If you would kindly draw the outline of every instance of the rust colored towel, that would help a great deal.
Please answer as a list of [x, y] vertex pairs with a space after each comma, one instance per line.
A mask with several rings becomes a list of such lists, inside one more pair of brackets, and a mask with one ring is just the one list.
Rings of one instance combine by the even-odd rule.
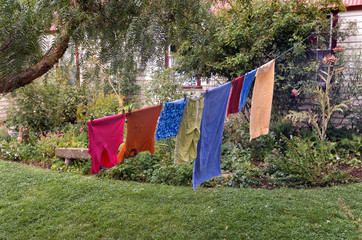
[[252, 98], [250, 118], [250, 140], [262, 135], [268, 134], [271, 112], [273, 94], [274, 80], [274, 76], [275, 60], [273, 60], [262, 66], [257, 70], [255, 83]]
[[244, 79], [245, 76], [241, 76], [233, 80], [232, 90], [231, 91], [228, 103], [227, 111], [227, 115], [239, 112], [240, 97], [242, 88], [243, 87]]
[[121, 163], [125, 157], [126, 158], [134, 156], [143, 151], [148, 151], [154, 154], [154, 135], [157, 121], [162, 109], [162, 105], [155, 106], [149, 107], [134, 111], [127, 115], [127, 134], [125, 143], [121, 150], [118, 154], [117, 158], [119, 163]]

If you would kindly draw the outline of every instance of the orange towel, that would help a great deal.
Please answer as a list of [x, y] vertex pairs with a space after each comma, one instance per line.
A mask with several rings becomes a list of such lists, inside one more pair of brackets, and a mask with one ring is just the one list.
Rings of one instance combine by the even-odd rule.
[[154, 152], [154, 135], [157, 121], [162, 109], [162, 105], [153, 106], [145, 108], [134, 111], [127, 115], [127, 134], [125, 143], [121, 150], [117, 156], [118, 162], [121, 163], [125, 157], [126, 158], [134, 156], [143, 151], [148, 151], [153, 154]]
[[274, 80], [274, 76], [275, 60], [273, 60], [262, 66], [257, 70], [255, 83], [252, 98], [250, 118], [250, 140], [262, 135], [268, 134], [271, 112], [273, 94]]

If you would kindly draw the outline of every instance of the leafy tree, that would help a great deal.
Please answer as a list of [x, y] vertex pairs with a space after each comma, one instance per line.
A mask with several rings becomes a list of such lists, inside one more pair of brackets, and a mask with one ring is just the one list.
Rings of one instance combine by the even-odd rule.
[[[275, 110], [283, 110], [290, 109], [291, 105], [297, 106], [295, 99], [291, 98], [291, 92], [293, 88], [302, 90], [305, 94], [310, 83], [315, 81], [317, 63], [312, 53], [316, 46], [312, 40], [318, 38], [319, 47], [326, 49], [330, 38], [329, 21], [326, 14], [332, 14], [336, 11], [345, 9], [340, 0], [316, 1], [302, 1], [298, 0], [278, 1], [267, 1], [259, 0], [253, 1], [241, 0], [225, 1], [214, 8], [214, 14], [204, 15], [208, 18], [200, 24], [193, 24], [187, 34], [179, 44], [175, 43], [178, 47], [178, 72], [195, 72], [206, 78], [215, 75], [226, 77], [230, 80], [256, 68], [277, 57], [289, 50], [294, 48], [276, 61], [276, 77], [274, 105]], [[336, 26], [332, 38], [340, 40], [345, 37], [348, 31], [344, 33]]]
[[[86, 51], [96, 44], [98, 47], [97, 52], [101, 63], [107, 65], [114, 74], [129, 72], [134, 72], [143, 67], [152, 56], [163, 54], [173, 34], [171, 34], [176, 25], [179, 29], [188, 28], [188, 21], [198, 18], [202, 3], [198, 0], [184, 0], [180, 1], [164, 0], [126, 0], [122, 1], [112, 0], [103, 0], [99, 1], [91, 0], [31, 0], [27, 1], [19, 0], [1, 0], [0, 8], [0, 92], [6, 93], [31, 82], [51, 69], [57, 61], [61, 58], [68, 47], [70, 40], [82, 46]], [[52, 26], [57, 28], [52, 46], [44, 52], [41, 51], [44, 41], [44, 37]]]

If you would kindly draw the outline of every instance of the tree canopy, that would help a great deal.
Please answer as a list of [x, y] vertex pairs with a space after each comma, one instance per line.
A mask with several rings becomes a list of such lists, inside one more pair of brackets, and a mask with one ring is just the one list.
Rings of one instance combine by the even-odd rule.
[[[193, 71], [208, 78], [211, 74], [216, 74], [230, 78], [239, 76], [257, 67], [278, 56], [290, 48], [296, 46], [293, 56], [308, 57], [306, 51], [314, 47], [311, 38], [302, 45], [296, 45], [313, 33], [313, 38], [319, 38], [319, 47], [324, 48], [330, 39], [330, 22], [327, 15], [344, 9], [344, 6], [340, 0], [314, 1], [288, 0], [289, 1], [237, 0], [233, 1], [227, 1], [223, 4], [219, 4], [214, 10], [215, 14], [211, 15], [201, 26], [194, 25], [179, 46], [178, 53], [179, 70], [186, 72]], [[335, 40], [341, 35], [337, 28], [333, 32]]]
[[[144, 65], [151, 57], [164, 52], [172, 36], [173, 29], [177, 25], [179, 30], [186, 27], [189, 21], [196, 21], [202, 8], [199, 0], [184, 0], [180, 1], [164, 0], [126, 0], [122, 1], [110, 0], [97, 1], [93, 0], [33, 0], [29, 1], [17, 0], [1, 0], [0, 8], [0, 92], [6, 93], [31, 82], [48, 71], [62, 57], [68, 46], [70, 40], [81, 45], [87, 52], [91, 46], [98, 45], [97, 52], [103, 64], [107, 64], [114, 74], [127, 68], [127, 71], [135, 71]], [[46, 37], [54, 26], [56, 27], [54, 42], [50, 48], [42, 51]]]
[[[142, 68], [151, 57], [163, 56], [170, 43], [177, 48], [178, 72], [193, 72], [206, 77], [216, 74], [230, 78], [238, 76], [256, 67], [277, 56], [314, 32], [322, 40], [328, 30], [326, 14], [344, 8], [340, 0], [312, 1], [290, 0], [286, 1], [238, 0], [233, 1], [169, 0], [103, 0], [99, 1], [91, 0], [1, 0], [0, 8], [0, 92], [5, 93], [29, 83], [47, 72], [61, 58], [68, 47], [70, 41], [81, 45], [87, 54], [96, 51], [101, 63], [109, 67], [110, 72], [115, 75], [133, 73]], [[293, 59], [283, 59], [289, 64], [293, 64], [306, 56], [306, 51], [311, 45], [307, 44], [295, 49]], [[52, 46], [44, 51], [45, 39], [56, 26], [55, 37]]]

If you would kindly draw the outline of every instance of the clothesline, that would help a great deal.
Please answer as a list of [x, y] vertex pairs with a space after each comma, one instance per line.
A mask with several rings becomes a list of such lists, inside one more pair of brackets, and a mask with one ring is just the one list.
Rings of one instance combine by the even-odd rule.
[[303, 39], [292, 47], [287, 50], [278, 56], [273, 59], [276, 60], [280, 58], [286, 54], [287, 53], [294, 49], [297, 45], [302, 43], [306, 40], [313, 36], [315, 34], [313, 33], [311, 34], [305, 38]]
[[[184, 164], [194, 160], [193, 181], [193, 188], [196, 189], [202, 182], [221, 174], [220, 157], [223, 129], [226, 114], [239, 112], [242, 108], [255, 77], [255, 84], [252, 98], [250, 124], [250, 140], [264, 134], [268, 135], [273, 94], [275, 59], [235, 80], [209, 90], [196, 97], [189, 97], [171, 102], [143, 108], [132, 112], [105, 117], [88, 122], [89, 132], [89, 147], [88, 151], [92, 157], [92, 174], [98, 173], [102, 166], [109, 168], [123, 162], [125, 158], [132, 157], [143, 151], [149, 151], [152, 155], [154, 151], [154, 139], [158, 140], [176, 136], [175, 164]], [[121, 151], [117, 154], [118, 147], [123, 141], [123, 128], [127, 117], [127, 136]]]
[[[274, 60], [276, 60], [282, 57], [286, 54], [294, 49], [297, 45], [302, 43], [306, 40], [313, 36], [314, 33], [313, 33], [308, 36], [300, 41], [300, 42], [296, 44], [292, 47], [285, 51], [281, 54], [274, 58]], [[48, 132], [65, 128], [69, 126], [70, 125], [66, 125], [66, 126], [54, 128], [54, 129], [39, 131], [41, 132], [33, 132], [25, 134], [22, 134], [22, 136], [26, 136], [40, 134], [46, 132]], [[19, 137], [17, 136], [13, 136], [15, 137], [4, 138], [6, 139], [1, 139], [0, 141], [6, 141], [15, 138]], [[73, 123], [72, 125], [84, 125], [88, 123], [86, 122], [81, 122], [77, 123]], [[199, 97], [205, 93], [201, 93], [201, 94], [196, 97]], [[261, 66], [262, 67], [265, 65]], [[261, 67], [257, 68], [258, 69]], [[206, 92], [208, 91], [207, 89]]]

